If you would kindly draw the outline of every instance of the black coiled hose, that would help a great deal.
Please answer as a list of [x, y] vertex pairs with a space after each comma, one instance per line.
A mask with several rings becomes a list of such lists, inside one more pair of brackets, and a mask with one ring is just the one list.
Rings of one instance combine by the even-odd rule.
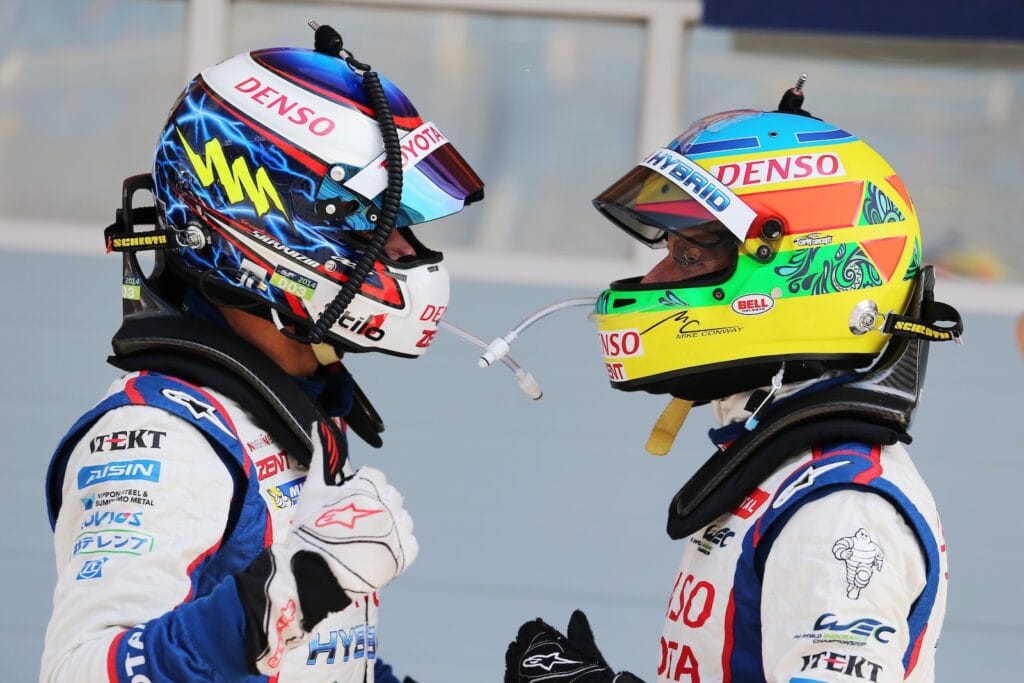
[[342, 56], [350, 66], [362, 72], [364, 92], [374, 110], [384, 146], [388, 184], [381, 201], [381, 210], [371, 239], [334, 300], [328, 305], [310, 330], [308, 337], [310, 343], [320, 343], [349, 306], [367, 275], [378, 259], [389, 236], [394, 229], [401, 202], [403, 183], [402, 158], [397, 129], [385, 92], [378, 75], [369, 65], [357, 61], [343, 49], [340, 35], [331, 26], [321, 25], [316, 27], [316, 50], [324, 52], [330, 51], [336, 56]]

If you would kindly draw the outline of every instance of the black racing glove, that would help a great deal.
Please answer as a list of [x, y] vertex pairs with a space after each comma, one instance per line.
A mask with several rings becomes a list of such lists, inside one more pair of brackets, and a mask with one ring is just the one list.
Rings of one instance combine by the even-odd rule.
[[532, 683], [536, 681], [558, 681], [566, 683], [642, 683], [641, 679], [627, 672], [615, 673], [609, 666], [595, 644], [593, 633], [586, 616], [581, 610], [575, 610], [570, 617], [566, 636], [539, 618], [525, 623], [520, 627], [516, 639], [510, 643], [506, 651], [505, 683]]

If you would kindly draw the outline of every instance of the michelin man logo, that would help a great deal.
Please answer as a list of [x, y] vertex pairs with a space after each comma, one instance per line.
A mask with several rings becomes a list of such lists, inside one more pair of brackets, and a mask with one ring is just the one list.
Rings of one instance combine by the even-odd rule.
[[861, 590], [868, 585], [875, 571], [881, 571], [884, 558], [884, 553], [878, 545], [872, 541], [871, 537], [865, 529], [861, 528], [857, 530], [853, 536], [843, 537], [837, 540], [832, 547], [832, 553], [836, 559], [844, 562], [846, 567], [847, 589], [848, 597], [855, 600], [860, 597]]

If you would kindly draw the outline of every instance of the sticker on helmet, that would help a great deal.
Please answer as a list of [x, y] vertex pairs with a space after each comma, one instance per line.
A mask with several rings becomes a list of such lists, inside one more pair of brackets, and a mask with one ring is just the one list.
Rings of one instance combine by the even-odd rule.
[[640, 335], [637, 329], [598, 332], [605, 358], [612, 358], [642, 356], [644, 353]]
[[815, 232], [808, 235], [795, 238], [793, 241], [794, 245], [800, 247], [805, 247], [826, 246], [831, 244], [833, 240], [832, 235], [823, 235], [817, 232]]
[[709, 171], [725, 185], [733, 188], [757, 185], [765, 185], [814, 178], [845, 176], [845, 171], [838, 155], [831, 152], [811, 154], [802, 154], [749, 160], [740, 162], [712, 166]]
[[[402, 166], [405, 171], [422, 161], [449, 141], [444, 134], [440, 132], [432, 121], [428, 121], [404, 136], [399, 141], [402, 157]], [[365, 197], [373, 199], [388, 186], [385, 157], [383, 152], [358, 173], [344, 183], [345, 186]]]
[[282, 290], [292, 294], [305, 301], [311, 301], [318, 283], [315, 280], [301, 275], [280, 265], [275, 268], [275, 272], [270, 278], [271, 285], [275, 286]]
[[617, 381], [622, 381], [627, 379], [626, 373], [624, 371], [622, 363], [616, 362], [612, 363], [606, 362], [605, 365], [610, 380], [614, 382]]
[[756, 217], [756, 213], [715, 177], [687, 157], [667, 148], [659, 148], [642, 161], [639, 165], [652, 169], [668, 179], [698, 202], [732, 232], [741, 242], [745, 240], [747, 232]]
[[765, 313], [773, 308], [775, 304], [774, 300], [771, 296], [764, 294], [747, 294], [736, 298], [732, 301], [731, 306], [732, 310], [741, 315], [751, 316]]
[[132, 276], [124, 276], [122, 288], [122, 298], [128, 300], [137, 301], [141, 299], [141, 278]]

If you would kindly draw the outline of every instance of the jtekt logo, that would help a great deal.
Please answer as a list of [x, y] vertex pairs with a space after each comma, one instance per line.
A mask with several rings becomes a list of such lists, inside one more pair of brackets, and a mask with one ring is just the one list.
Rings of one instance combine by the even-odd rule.
[[107, 434], [97, 436], [90, 440], [89, 445], [91, 453], [139, 448], [161, 449], [162, 438], [166, 436], [166, 432], [153, 430], [140, 429], [136, 430], [117, 431]]

